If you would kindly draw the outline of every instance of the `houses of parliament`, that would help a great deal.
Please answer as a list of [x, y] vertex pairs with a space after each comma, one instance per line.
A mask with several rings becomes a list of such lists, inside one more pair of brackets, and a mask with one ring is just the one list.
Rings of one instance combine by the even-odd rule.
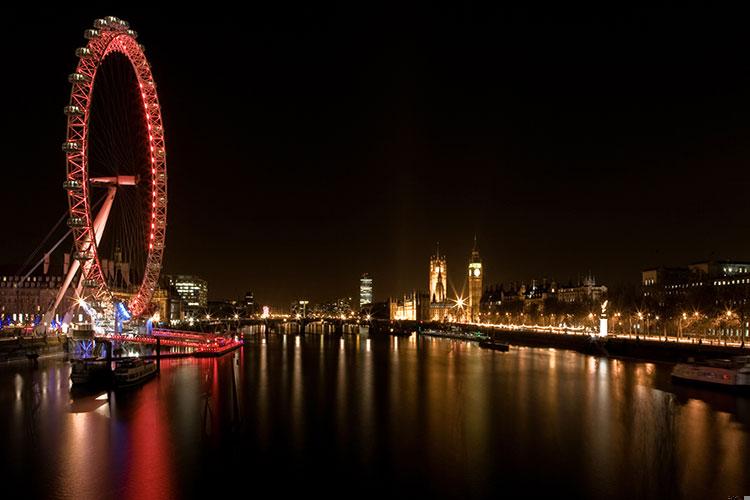
[[389, 315], [391, 319], [400, 320], [459, 321], [475, 322], [479, 321], [480, 303], [483, 291], [483, 270], [481, 258], [477, 247], [475, 239], [467, 270], [467, 275], [469, 293], [467, 297], [449, 297], [447, 257], [441, 254], [438, 246], [436, 252], [429, 260], [428, 293], [414, 291], [404, 295], [402, 299], [390, 298], [389, 303]]

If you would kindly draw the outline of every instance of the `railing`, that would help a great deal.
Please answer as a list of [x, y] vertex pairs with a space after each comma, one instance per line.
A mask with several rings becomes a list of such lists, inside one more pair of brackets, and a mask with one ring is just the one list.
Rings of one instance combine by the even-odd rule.
[[156, 337], [167, 338], [177, 338], [199, 340], [201, 341], [209, 339], [212, 339], [216, 336], [213, 334], [201, 334], [193, 332], [179, 331], [172, 330], [154, 329], [152, 335]]
[[97, 335], [97, 337], [110, 340], [114, 340], [122, 342], [131, 342], [154, 345], [159, 341], [160, 345], [171, 347], [183, 347], [195, 349], [195, 352], [207, 352], [216, 353], [236, 347], [242, 344], [242, 341], [237, 341], [213, 334], [199, 334], [194, 332], [176, 331], [158, 329], [153, 331], [152, 335], [123, 335], [119, 334]]

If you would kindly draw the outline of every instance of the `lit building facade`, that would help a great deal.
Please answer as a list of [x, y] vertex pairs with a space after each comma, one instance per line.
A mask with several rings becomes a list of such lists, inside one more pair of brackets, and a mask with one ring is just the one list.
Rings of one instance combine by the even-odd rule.
[[579, 310], [582, 306], [588, 309], [601, 304], [606, 298], [608, 290], [605, 285], [597, 285], [595, 279], [590, 276], [576, 284], [559, 285], [555, 280], [549, 281], [545, 278], [539, 280], [533, 279], [530, 283], [520, 282], [512, 282], [491, 286], [483, 292], [481, 301], [483, 313], [489, 315], [504, 314], [537, 313], [549, 313]]
[[174, 288], [181, 298], [186, 302], [187, 308], [191, 310], [206, 309], [208, 305], [208, 288], [206, 280], [197, 276], [187, 275], [169, 275], [168, 278], [169, 285]]
[[658, 303], [663, 304], [668, 301], [673, 301], [689, 295], [701, 294], [738, 295], [744, 297], [750, 294], [750, 262], [738, 261], [705, 261], [692, 264], [685, 267], [663, 267], [647, 269], [642, 272], [642, 292], [644, 297], [650, 297]]
[[483, 270], [482, 263], [479, 252], [476, 247], [476, 240], [475, 238], [474, 247], [471, 254], [471, 259], [468, 268], [468, 279], [469, 291], [468, 304], [469, 320], [472, 322], [478, 322], [480, 317], [480, 307], [483, 291], [482, 285], [483, 281]]
[[430, 319], [434, 321], [442, 321], [448, 316], [449, 308], [447, 293], [447, 261], [445, 256], [440, 256], [438, 247], [436, 254], [431, 256], [429, 266], [429, 283]]
[[[53, 304], [64, 277], [45, 274], [29, 276], [24, 280], [23, 276], [11, 275], [0, 275], [0, 321], [2, 325], [21, 324], [30, 324], [38, 322], [52, 304]], [[74, 288], [70, 286], [59, 310], [63, 310], [64, 304], [71, 304]], [[60, 320], [60, 313], [54, 319]]]
[[[690, 318], [697, 316], [699, 322], [704, 318], [710, 318], [710, 323], [702, 328], [706, 335], [713, 336], [719, 335], [744, 341], [750, 337], [750, 262], [745, 261], [714, 260], [699, 262], [679, 267], [662, 267], [647, 269], [642, 272], [642, 290], [644, 302], [653, 308], [657, 307], [665, 318]], [[676, 323], [677, 329], [685, 326]]]
[[364, 305], [373, 304], [373, 281], [368, 273], [364, 273], [360, 279], [360, 298], [359, 303], [361, 309]]
[[402, 320], [421, 321], [430, 319], [430, 305], [429, 296], [423, 292], [418, 292], [414, 291], [404, 295], [402, 299], [389, 298], [389, 319], [394, 320]]
[[595, 278], [590, 275], [578, 286], [561, 286], [555, 291], [553, 286], [552, 293], [556, 293], [556, 296], [559, 301], [570, 303], [598, 303], [604, 300], [607, 293], [607, 287], [603, 285], [597, 285]]

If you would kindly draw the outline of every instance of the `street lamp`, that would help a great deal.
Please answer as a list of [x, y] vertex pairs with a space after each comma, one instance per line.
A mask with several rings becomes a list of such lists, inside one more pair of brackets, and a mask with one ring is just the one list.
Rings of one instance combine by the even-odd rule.
[[678, 324], [678, 333], [677, 331], [678, 340], [683, 337], [682, 332], [682, 322], [687, 320], [687, 314], [686, 312], [682, 312], [681, 316], [679, 317]]
[[613, 330], [613, 334], [616, 334], [617, 330], [616, 326], [620, 325], [620, 321], [621, 313], [619, 312], [615, 312], [614, 314], [615, 320]]

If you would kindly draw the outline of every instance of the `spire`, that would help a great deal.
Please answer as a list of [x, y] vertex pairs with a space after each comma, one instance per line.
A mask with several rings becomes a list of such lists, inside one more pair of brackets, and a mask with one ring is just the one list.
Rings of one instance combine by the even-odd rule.
[[440, 254], [439, 256], [439, 240], [437, 243], [437, 250], [436, 257], [439, 261]]
[[477, 248], [477, 239], [476, 232], [474, 236], [474, 241], [473, 248], [471, 252], [471, 262], [480, 262], [480, 258], [478, 249]]

